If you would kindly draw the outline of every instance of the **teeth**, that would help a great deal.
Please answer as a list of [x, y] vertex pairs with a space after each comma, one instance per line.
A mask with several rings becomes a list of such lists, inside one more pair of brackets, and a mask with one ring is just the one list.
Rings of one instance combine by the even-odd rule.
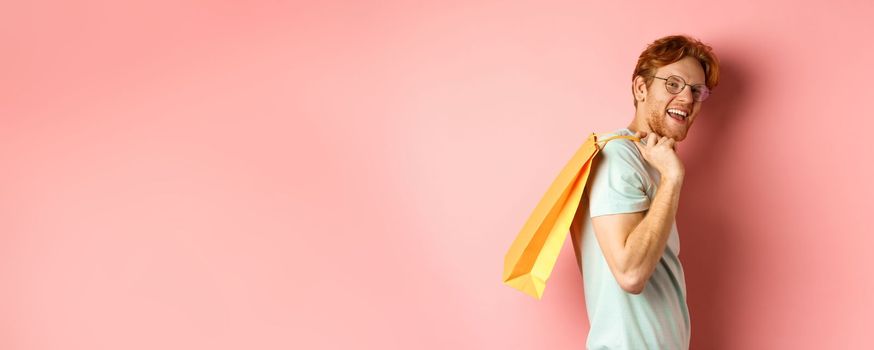
[[687, 117], [687, 113], [681, 110], [671, 108], [667, 110], [668, 113], [672, 113], [680, 115], [684, 118]]

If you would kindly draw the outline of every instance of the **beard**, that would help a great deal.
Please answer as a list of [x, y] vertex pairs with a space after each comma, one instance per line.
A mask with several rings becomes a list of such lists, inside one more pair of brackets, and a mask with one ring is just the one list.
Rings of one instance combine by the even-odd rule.
[[685, 138], [689, 128], [691, 125], [691, 119], [686, 118], [686, 123], [684, 126], [672, 125], [668, 125], [669, 123], [673, 124], [667, 119], [672, 117], [669, 117], [664, 109], [659, 109], [655, 107], [651, 107], [649, 110], [647, 122], [651, 130], [661, 136], [672, 138], [677, 142], [681, 141]]

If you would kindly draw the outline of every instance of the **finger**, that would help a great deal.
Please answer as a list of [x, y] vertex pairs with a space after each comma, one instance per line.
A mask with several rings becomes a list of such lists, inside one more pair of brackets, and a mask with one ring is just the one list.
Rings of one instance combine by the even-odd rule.
[[655, 145], [658, 137], [658, 135], [654, 133], [651, 136], [650, 134], [648, 138], [647, 136], [647, 143], [646, 143], [648, 147], [651, 147]]

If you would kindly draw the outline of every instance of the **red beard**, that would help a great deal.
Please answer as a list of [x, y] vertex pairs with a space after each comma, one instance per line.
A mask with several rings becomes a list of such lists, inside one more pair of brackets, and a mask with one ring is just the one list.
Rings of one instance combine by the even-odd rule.
[[681, 141], [685, 138], [689, 128], [691, 125], [691, 120], [687, 118], [685, 127], [668, 126], [669, 121], [666, 119], [670, 118], [663, 109], [653, 109], [655, 108], [649, 110], [649, 116], [647, 123], [652, 131], [661, 136], [672, 138], [676, 141]]

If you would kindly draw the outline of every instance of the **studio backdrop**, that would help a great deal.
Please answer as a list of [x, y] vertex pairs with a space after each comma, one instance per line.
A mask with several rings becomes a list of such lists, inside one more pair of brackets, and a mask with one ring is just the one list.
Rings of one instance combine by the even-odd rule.
[[687, 171], [677, 216], [692, 324], [692, 349], [874, 349], [874, 267], [872, 213], [874, 158], [871, 151], [874, 5], [871, 1], [672, 1], [34, 1], [7, 2], [0, 13], [0, 286], [0, 349], [583, 349], [588, 329], [582, 282], [569, 240], [563, 247], [542, 300], [535, 300], [501, 283], [504, 254], [550, 183], [589, 134], [627, 127], [634, 116], [630, 78], [639, 53], [656, 38], [687, 33], [712, 46], [722, 65], [720, 81], [679, 150]]

